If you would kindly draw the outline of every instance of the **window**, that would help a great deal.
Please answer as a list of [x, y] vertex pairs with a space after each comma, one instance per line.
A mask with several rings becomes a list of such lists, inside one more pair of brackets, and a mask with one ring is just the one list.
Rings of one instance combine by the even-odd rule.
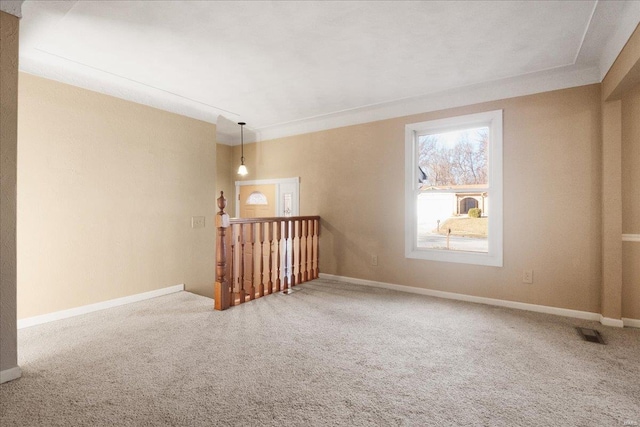
[[496, 266], [503, 266], [502, 232], [502, 110], [488, 112], [406, 125], [405, 154], [405, 257], [430, 260]]
[[285, 217], [289, 217], [292, 216], [292, 206], [293, 194], [291, 193], [283, 193], [283, 197], [284, 215]]
[[247, 206], [248, 205], [268, 205], [268, 201], [266, 196], [262, 193], [258, 191], [253, 191], [248, 197], [246, 201]]

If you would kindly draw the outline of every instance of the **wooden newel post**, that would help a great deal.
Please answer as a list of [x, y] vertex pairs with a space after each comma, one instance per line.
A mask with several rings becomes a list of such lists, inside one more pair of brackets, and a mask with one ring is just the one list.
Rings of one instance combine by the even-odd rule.
[[216, 215], [216, 226], [217, 230], [216, 243], [216, 279], [214, 291], [214, 308], [217, 310], [224, 310], [230, 307], [230, 298], [231, 290], [229, 284], [229, 278], [225, 277], [227, 269], [226, 227], [229, 228], [229, 217], [224, 210], [226, 206], [226, 198], [221, 190], [221, 195], [217, 200], [217, 204], [220, 210]]

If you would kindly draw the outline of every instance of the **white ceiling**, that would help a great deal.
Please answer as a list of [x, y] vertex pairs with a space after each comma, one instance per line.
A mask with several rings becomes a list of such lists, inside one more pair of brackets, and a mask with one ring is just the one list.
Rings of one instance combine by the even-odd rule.
[[220, 141], [233, 144], [238, 132], [237, 121], [242, 120], [263, 139], [572, 86], [599, 82], [640, 20], [640, 1], [428, 1], [282, 1], [26, 1], [22, 8], [20, 60], [23, 71], [212, 122], [224, 115], [218, 126]]

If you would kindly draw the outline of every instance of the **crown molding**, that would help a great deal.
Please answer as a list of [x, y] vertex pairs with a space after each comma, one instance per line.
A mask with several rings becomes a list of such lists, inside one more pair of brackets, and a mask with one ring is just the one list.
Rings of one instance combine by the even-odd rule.
[[2, 0], [0, 3], [0, 11], [4, 12], [11, 15], [21, 18], [22, 16], [22, 11], [21, 11], [23, 0]]
[[359, 108], [257, 129], [258, 140], [262, 141], [377, 121], [493, 101], [597, 83], [601, 81], [599, 67], [583, 67], [571, 65], [549, 70], [463, 87], [406, 99]]
[[[581, 67], [576, 64], [544, 71], [483, 83], [448, 90], [324, 115], [272, 126], [251, 129], [256, 133], [255, 141], [262, 141], [405, 116], [487, 102], [601, 82], [598, 67]], [[52, 55], [30, 55], [26, 53], [20, 56], [20, 71], [64, 83], [211, 123], [216, 123], [221, 115], [231, 121], [238, 121], [235, 115], [203, 103], [109, 73]], [[236, 145], [235, 141], [222, 138], [219, 142], [228, 145]]]
[[203, 121], [215, 124], [219, 116], [224, 115], [235, 119], [234, 114], [209, 105], [111, 73], [66, 59], [43, 51], [38, 51], [46, 55], [31, 55], [28, 51], [20, 54], [19, 68], [21, 72], [67, 84], [166, 111]]

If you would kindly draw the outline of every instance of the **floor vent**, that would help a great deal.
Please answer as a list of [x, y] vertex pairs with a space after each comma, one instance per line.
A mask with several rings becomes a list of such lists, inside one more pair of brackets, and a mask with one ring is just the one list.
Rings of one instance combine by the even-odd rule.
[[596, 329], [582, 328], [578, 327], [577, 329], [580, 334], [585, 341], [602, 344], [604, 345], [605, 343], [599, 331], [595, 330]]

